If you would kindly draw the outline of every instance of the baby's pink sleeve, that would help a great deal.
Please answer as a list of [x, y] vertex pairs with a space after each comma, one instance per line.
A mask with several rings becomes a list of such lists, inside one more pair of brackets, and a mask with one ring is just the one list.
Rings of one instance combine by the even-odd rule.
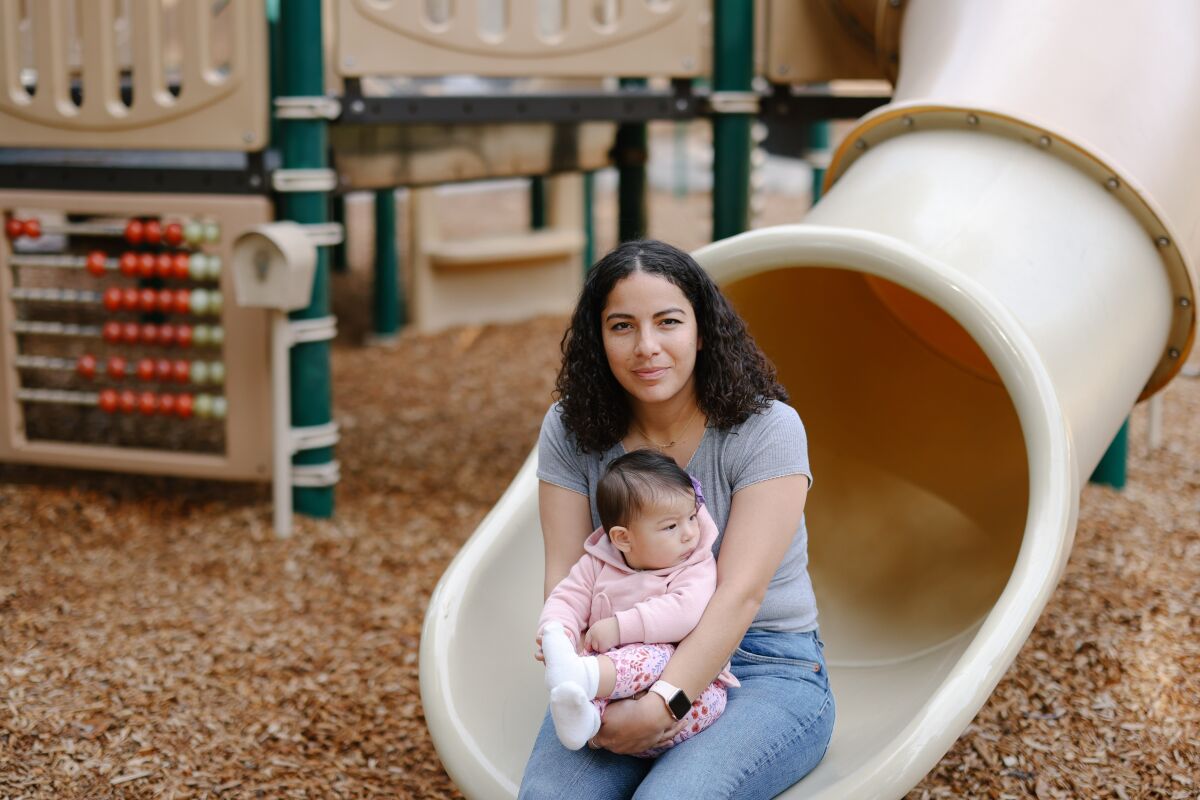
[[545, 602], [537, 627], [539, 634], [549, 622], [560, 622], [568, 634], [578, 646], [581, 640], [581, 634], [588, 626], [592, 600], [593, 588], [599, 567], [597, 559], [585, 553], [573, 567], [569, 573], [553, 590]]

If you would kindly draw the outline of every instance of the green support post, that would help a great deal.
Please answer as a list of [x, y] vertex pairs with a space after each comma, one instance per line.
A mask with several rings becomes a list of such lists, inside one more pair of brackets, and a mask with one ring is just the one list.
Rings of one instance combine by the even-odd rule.
[[830, 125], [829, 121], [812, 122], [808, 127], [806, 145], [811, 157], [810, 162], [812, 169], [812, 203], [816, 204], [822, 196], [824, 180], [826, 172], [825, 164], [829, 161], [829, 152], [831, 144]]
[[[278, 93], [283, 96], [318, 96], [325, 94], [323, 56], [321, 48], [312, 44], [322, 42], [322, 0], [289, 0], [280, 4], [279, 15], [280, 65]], [[332, 421], [330, 341], [296, 343], [290, 350], [291, 386], [291, 425], [296, 428], [323, 425]], [[327, 168], [327, 122], [323, 119], [290, 119], [279, 121], [282, 169], [310, 169]], [[325, 191], [283, 192], [278, 197], [279, 218], [305, 224], [328, 222], [328, 195]], [[289, 315], [293, 321], [320, 319], [330, 315], [328, 252], [320, 247], [310, 305]], [[332, 517], [334, 507], [334, 489], [330, 486], [301, 486], [293, 489], [293, 506], [298, 513], [316, 517]], [[333, 462], [333, 447], [321, 447], [298, 452], [292, 459], [295, 466], [324, 466]]]
[[[621, 242], [642, 238], [647, 235], [647, 203], [646, 164], [648, 152], [646, 123], [624, 123], [618, 127], [614, 149], [614, 158], [618, 171], [618, 237]], [[623, 87], [644, 87], [647, 80], [640, 78], [622, 78], [619, 83]]]
[[534, 230], [543, 230], [547, 224], [546, 191], [546, 182], [544, 176], [536, 176], [531, 179], [530, 186], [530, 227]]
[[396, 201], [394, 188], [375, 191], [375, 244], [373, 338], [376, 343], [386, 343], [394, 340], [403, 322], [402, 288], [398, 276], [398, 257], [396, 227]]
[[[333, 272], [344, 273], [348, 271], [347, 250], [347, 234], [338, 244], [333, 246], [331, 256], [331, 268]], [[345, 194], [339, 192], [331, 197], [330, 203], [332, 220], [343, 226], [345, 232], [346, 218], [346, 201]]]
[[1119, 490], [1125, 488], [1127, 477], [1128, 435], [1129, 422], [1127, 418], [1092, 474], [1089, 480], [1093, 483], [1109, 485]]
[[594, 194], [594, 172], [589, 171], [583, 174], [583, 221], [584, 243], [582, 255], [583, 265], [585, 276], [590, 269], [595, 260]]
[[722, 94], [741, 95], [752, 91], [754, 40], [754, 3], [746, 0], [715, 0], [713, 93], [714, 99], [713, 133], [714, 149], [713, 218], [713, 241], [718, 240], [743, 232], [749, 225], [749, 191], [751, 158], [751, 128], [755, 114], [721, 109]]

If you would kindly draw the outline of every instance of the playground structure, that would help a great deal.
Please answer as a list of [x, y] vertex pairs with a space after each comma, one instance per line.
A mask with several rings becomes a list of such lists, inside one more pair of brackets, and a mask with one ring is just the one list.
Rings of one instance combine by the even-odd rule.
[[[182, 33], [175, 52], [157, 43], [155, 20], [126, 19], [128, 56], [101, 36], [121, 19], [112, 3], [84, 4], [81, 57], [72, 65], [70, 2], [0, 4], [0, 37], [35, 42], [23, 64], [4, 64], [2, 209], [23, 228], [0, 256], [3, 288], [8, 459], [249, 479], [295, 485], [298, 510], [328, 515], [337, 474], [328, 383], [328, 258], [316, 261], [310, 300], [281, 330], [234, 289], [238, 239], [274, 217], [302, 222], [313, 246], [335, 243], [325, 204], [334, 188], [375, 188], [386, 220], [392, 187], [599, 167], [615, 121], [624, 238], [644, 230], [644, 120], [712, 114], [716, 144], [714, 240], [745, 229], [750, 123], [757, 113], [808, 119], [858, 115], [878, 99], [839, 98], [786, 85], [900, 74], [893, 105], [859, 125], [831, 165], [831, 193], [805, 225], [724, 240], [698, 255], [729, 292], [789, 384], [825, 462], [810, 507], [813, 567], [841, 718], [828, 759], [791, 796], [899, 796], [929, 769], [982, 703], [1037, 617], [1069, 551], [1079, 485], [1134, 402], [1167, 382], [1191, 346], [1195, 282], [1186, 265], [1196, 243], [1180, 237], [1197, 210], [1179, 144], [1148, 142], [1137, 128], [1065, 113], [1060, 98], [1090, 80], [1122, 85], [1108, 69], [1140, 63], [1139, 86], [1200, 73], [1181, 53], [1194, 11], [1169, 3], [1122, 37], [1115, 10], [1096, 23], [1126, 59], [1078, 58], [1075, 72], [1048, 55], [1028, 62], [1031, 74], [1059, 77], [1033, 98], [996, 78], [1025, 6], [982, 20], [938, 1], [762, 4], [692, 2], [594, 3], [594, 17], [532, 13], [533, 3], [332, 3], [286, 2], [271, 34], [259, 3], [162, 2]], [[469, 796], [512, 795], [541, 714], [541, 681], [521, 642], [540, 602], [536, 481], [529, 463], [451, 568], [431, 604], [422, 647], [423, 703], [448, 773]], [[562, 259], [556, 273], [578, 281], [588, 234], [566, 230], [566, 209], [551, 220], [550, 236], [435, 245], [435, 230], [413, 238], [409, 292], [464, 276], [431, 262], [491, 273], [531, 252]], [[210, 348], [216, 323], [223, 333], [188, 383], [225, 386], [206, 406], [207, 444], [191, 454], [180, 443], [177, 392], [165, 389], [143, 333], [205, 328]], [[670, 84], [530, 89], [458, 97], [400, 90], [371, 76], [464, 74], [545, 79], [613, 77], [657, 76]], [[44, 405], [83, 407], [82, 431], [137, 407], [164, 431], [96, 442], [49, 443], [30, 435], [29, 422]], [[84, 357], [152, 363], [155, 390], [129, 404], [117, 374], [98, 392]], [[1144, 114], [1170, 113], [1171, 142], [1194, 141], [1193, 85], [1182, 82], [1177, 103], [1144, 93]], [[290, 425], [269, 410], [267, 376], [291, 344]], [[102, 308], [139, 336], [105, 339], [108, 351], [56, 353], [52, 343], [92, 341]], [[511, 662], [513, 693], [490, 697], [475, 672], [487, 652]], [[396, 318], [397, 260], [382, 248], [376, 318]], [[147, 225], [219, 224], [214, 241], [146, 239]], [[1042, 22], [1057, 54], [1089, 54], [1087, 44], [1058, 17]], [[542, 143], [525, 160], [489, 146], [518, 125]], [[28, 220], [68, 237], [57, 253], [33, 253]], [[138, 221], [144, 236], [112, 250], [103, 232]], [[154, 274], [120, 270], [125, 251], [154, 258]], [[34, 381], [77, 369], [89, 391]], [[31, 310], [83, 306], [93, 315], [65, 322]], [[750, 88], [756, 62], [777, 88], [766, 102]], [[162, 256], [189, 256], [189, 274], [156, 270]], [[995, 28], [1010, 37], [967, 41], [947, 33]], [[1100, 262], [1082, 243], [1100, 240], [1112, 258]], [[228, 31], [227, 48], [206, 48], [213, 31]], [[712, 93], [701, 97], [690, 83], [711, 75]], [[83, 270], [92, 286], [54, 282]], [[268, 92], [266, 52], [276, 67], [275, 91]], [[321, 64], [322, 22], [334, 48]], [[1100, 342], [1104, 363], [1079, 357]], [[990, 198], [987, 215], [962, 199]], [[961, 53], [987, 53], [965, 70]], [[121, 292], [110, 309], [99, 286]], [[716, 37], [709, 71], [706, 36]], [[1003, 185], [993, 165], [1012, 170]]]

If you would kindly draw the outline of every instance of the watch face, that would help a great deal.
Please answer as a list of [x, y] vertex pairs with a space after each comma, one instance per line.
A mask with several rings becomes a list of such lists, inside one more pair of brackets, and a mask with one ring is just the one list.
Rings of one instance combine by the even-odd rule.
[[675, 693], [668, 703], [669, 708], [676, 720], [680, 720], [684, 718], [691, 707], [691, 703], [681, 689]]

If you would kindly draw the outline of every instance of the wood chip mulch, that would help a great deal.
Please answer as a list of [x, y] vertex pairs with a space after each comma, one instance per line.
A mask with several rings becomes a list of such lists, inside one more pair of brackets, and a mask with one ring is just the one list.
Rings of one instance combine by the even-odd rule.
[[[334, 520], [301, 519], [290, 541], [273, 537], [267, 487], [0, 465], [0, 798], [256, 798], [457, 797], [425, 730], [418, 690], [417, 655], [422, 615], [437, 578], [527, 456], [550, 395], [564, 318], [545, 318], [517, 325], [461, 328], [436, 336], [404, 335], [394, 349], [360, 347], [362, 309], [370, 307], [364, 278], [351, 274], [335, 281], [343, 332], [333, 360], [342, 477]], [[1090, 485], [1084, 492], [1076, 542], [1065, 576], [1017, 660], [967, 731], [909, 798], [1200, 798], [1200, 379], [1180, 378], [1165, 393], [1165, 444], [1152, 453], [1147, 446], [1147, 409], [1133, 415], [1129, 485], [1122, 493]]]

